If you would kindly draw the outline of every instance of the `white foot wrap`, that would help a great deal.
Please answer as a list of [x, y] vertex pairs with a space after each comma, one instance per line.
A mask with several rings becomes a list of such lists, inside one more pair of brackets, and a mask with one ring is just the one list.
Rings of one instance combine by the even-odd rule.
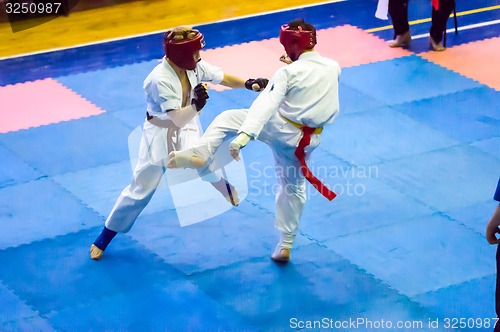
[[192, 157], [192, 153], [188, 151], [177, 151], [175, 152], [171, 152], [169, 155], [169, 164], [170, 168], [192, 168], [190, 161], [191, 157]]

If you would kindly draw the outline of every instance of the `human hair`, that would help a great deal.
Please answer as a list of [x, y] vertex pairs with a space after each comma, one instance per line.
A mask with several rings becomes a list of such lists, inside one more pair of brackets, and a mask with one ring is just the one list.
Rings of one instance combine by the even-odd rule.
[[311, 31], [315, 34], [316, 34], [316, 30], [314, 26], [311, 24], [307, 22], [305, 22], [303, 18], [299, 18], [301, 19], [296, 19], [292, 21], [291, 20], [288, 24], [290, 30], [299, 30], [299, 27], [301, 27], [301, 29], [307, 31]]
[[171, 30], [170, 30], [165, 33], [165, 39], [178, 41], [183, 40], [188, 40], [193, 39], [198, 35], [199, 31], [186, 27], [177, 27]]

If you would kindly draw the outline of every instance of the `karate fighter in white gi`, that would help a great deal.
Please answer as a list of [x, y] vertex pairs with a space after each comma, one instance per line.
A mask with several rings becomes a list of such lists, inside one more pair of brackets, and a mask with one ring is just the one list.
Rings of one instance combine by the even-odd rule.
[[[197, 115], [209, 99], [207, 89], [203, 83], [209, 82], [235, 88], [245, 88], [256, 91], [263, 90], [269, 80], [260, 78], [246, 80], [224, 73], [222, 69], [201, 61], [200, 50], [205, 46], [204, 37], [198, 30], [180, 27], [166, 32], [163, 39], [165, 56], [146, 78], [143, 86], [146, 98], [147, 110], [140, 145], [138, 162], [134, 170], [132, 182], [124, 189], [108, 217], [101, 233], [91, 246], [90, 257], [96, 260], [100, 259], [108, 245], [118, 232], [128, 232], [153, 195], [166, 169], [166, 164], [169, 152], [188, 148], [199, 142], [200, 134]], [[211, 173], [203, 179], [208, 181], [234, 205], [239, 205], [236, 189], [215, 173]]]
[[279, 188], [276, 199], [276, 227], [281, 233], [280, 240], [271, 257], [277, 263], [287, 263], [290, 259], [290, 255], [306, 200], [306, 179], [329, 200], [333, 199], [336, 195], [322, 184], [312, 173], [307, 166], [311, 153], [320, 144], [320, 135], [324, 126], [329, 124], [335, 119], [339, 112], [338, 83], [341, 70], [337, 62], [322, 56], [313, 50], [316, 43], [316, 31], [314, 26], [300, 19], [281, 26], [280, 41], [287, 53], [279, 59], [288, 64], [277, 71], [263, 92], [258, 96], [249, 109], [228, 110], [218, 115], [202, 137], [201, 144], [187, 150], [170, 153], [168, 168], [196, 168], [205, 167], [223, 141], [235, 136], [229, 146], [231, 155], [239, 161], [239, 152], [251, 139], [258, 139], [270, 146], [274, 155]]

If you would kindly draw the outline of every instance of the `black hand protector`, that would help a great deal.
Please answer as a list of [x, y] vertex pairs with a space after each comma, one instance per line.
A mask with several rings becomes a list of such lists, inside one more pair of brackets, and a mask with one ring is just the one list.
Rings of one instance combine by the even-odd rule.
[[199, 111], [204, 107], [206, 103], [208, 98], [209, 98], [208, 91], [204, 84], [200, 83], [193, 88], [194, 95], [192, 101], [192, 103], [196, 108], [197, 111]]
[[245, 87], [248, 89], [253, 91], [252, 86], [254, 85], [252, 84], [256, 84], [260, 87], [258, 91], [264, 90], [267, 85], [269, 81], [268, 79], [262, 78], [258, 78], [256, 79], [248, 79], [245, 83]]

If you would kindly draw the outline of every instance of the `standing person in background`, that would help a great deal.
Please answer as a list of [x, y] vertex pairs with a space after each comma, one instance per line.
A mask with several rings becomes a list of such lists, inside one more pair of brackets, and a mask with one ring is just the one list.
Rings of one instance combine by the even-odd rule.
[[[432, 0], [432, 24], [430, 30], [429, 45], [435, 51], [444, 51], [445, 49], [442, 43], [444, 33], [446, 29], [447, 21], [455, 6], [455, 0]], [[393, 26], [395, 35], [395, 39], [387, 43], [391, 47], [407, 47], [411, 42], [411, 38], [408, 17], [408, 4], [409, 0], [389, 0], [389, 13], [393, 22]]]
[[[496, 208], [487, 226], [486, 231], [486, 237], [489, 243], [493, 245], [499, 245], [500, 241], [495, 235], [500, 232], [499, 225], [500, 227], [500, 179], [499, 179], [494, 197], [494, 199], [499, 203]], [[500, 247], [497, 247], [496, 260], [497, 269], [496, 284], [496, 311], [497, 317], [500, 317]], [[496, 332], [500, 332], [500, 324], [497, 323], [494, 330]]]
[[[197, 117], [209, 98], [207, 89], [203, 83], [221, 84], [233, 88], [246, 88], [255, 91], [262, 91], [267, 83], [267, 79], [244, 79], [224, 73], [222, 69], [209, 64], [201, 60], [200, 51], [205, 45], [204, 36], [197, 30], [180, 27], [166, 32], [163, 40], [165, 56], [146, 78], [143, 87], [145, 92], [147, 108], [139, 151], [139, 160], [134, 170], [132, 182], [122, 192], [106, 221], [101, 233], [91, 246], [90, 257], [95, 260], [100, 259], [108, 245], [118, 232], [129, 232], [139, 215], [149, 202], [162, 178], [166, 168], [164, 164], [169, 152], [187, 148], [197, 143], [201, 135]], [[203, 179], [209, 182], [229, 201], [234, 205], [238, 205], [237, 193], [229, 182], [212, 172], [211, 176]]]

